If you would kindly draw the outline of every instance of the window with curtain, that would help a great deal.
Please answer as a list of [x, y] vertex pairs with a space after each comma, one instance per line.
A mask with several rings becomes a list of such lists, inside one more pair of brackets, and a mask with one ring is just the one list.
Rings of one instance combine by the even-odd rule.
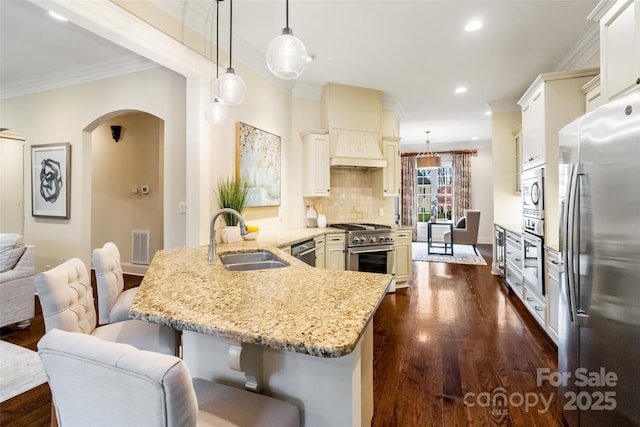
[[436, 169], [417, 169], [416, 175], [417, 179], [417, 192], [416, 196], [417, 208], [417, 218], [418, 222], [428, 222], [431, 218], [435, 209], [437, 219], [452, 220], [453, 204], [452, 169], [449, 165]]

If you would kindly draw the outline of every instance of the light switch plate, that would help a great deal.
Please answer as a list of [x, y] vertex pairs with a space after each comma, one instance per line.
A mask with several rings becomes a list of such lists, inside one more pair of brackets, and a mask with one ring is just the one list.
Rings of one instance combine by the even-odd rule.
[[180, 202], [179, 205], [179, 213], [182, 214], [186, 214], [187, 209], [187, 205], [186, 202]]

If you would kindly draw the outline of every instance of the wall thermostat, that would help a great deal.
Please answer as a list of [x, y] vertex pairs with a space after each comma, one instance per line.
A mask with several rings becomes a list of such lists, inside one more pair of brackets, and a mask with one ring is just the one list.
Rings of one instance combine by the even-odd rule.
[[150, 190], [149, 187], [150, 186], [141, 186], [141, 193], [144, 194], [148, 194]]

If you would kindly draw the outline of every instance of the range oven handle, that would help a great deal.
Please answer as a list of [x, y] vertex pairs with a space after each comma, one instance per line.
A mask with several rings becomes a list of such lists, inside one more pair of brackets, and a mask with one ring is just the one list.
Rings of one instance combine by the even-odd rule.
[[374, 252], [388, 252], [393, 251], [395, 250], [393, 246], [379, 246], [374, 248], [370, 247], [362, 248], [363, 249], [357, 248], [348, 248], [348, 252], [351, 254], [376, 253]]

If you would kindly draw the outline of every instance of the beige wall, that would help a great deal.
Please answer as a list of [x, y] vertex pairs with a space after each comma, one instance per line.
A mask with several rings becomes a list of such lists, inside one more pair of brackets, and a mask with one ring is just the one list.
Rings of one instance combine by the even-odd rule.
[[[150, 230], [149, 250], [150, 256], [163, 247], [163, 205], [162, 154], [163, 144], [161, 131], [165, 123], [153, 116], [145, 113], [128, 113], [111, 119], [96, 128], [92, 134], [91, 223], [91, 248], [101, 247], [107, 241], [113, 242], [118, 246], [124, 271], [135, 271], [134, 267], [129, 265], [132, 261], [132, 230]], [[112, 139], [110, 125], [122, 125], [122, 136], [117, 143]], [[147, 194], [142, 193], [142, 186], [150, 187]]]
[[[80, 257], [88, 267], [91, 261], [92, 244], [91, 239], [91, 133], [102, 123], [111, 117], [127, 111], [145, 111], [162, 119], [165, 124], [164, 132], [165, 183], [164, 194], [165, 204], [176, 209], [165, 209], [164, 247], [172, 247], [185, 245], [185, 217], [178, 213], [178, 204], [185, 199], [185, 78], [165, 68], [155, 68], [145, 71], [35, 94], [0, 101], [3, 125], [24, 136], [28, 145], [62, 142], [70, 142], [72, 147], [71, 182], [71, 218], [67, 220], [32, 218], [30, 209], [25, 208], [25, 240], [37, 247], [36, 270], [42, 271], [73, 257]], [[25, 175], [25, 197], [30, 197], [31, 180], [28, 171]], [[30, 170], [30, 159], [26, 157], [24, 163], [25, 172]], [[118, 215], [117, 209], [110, 209], [109, 214]]]
[[491, 149], [494, 167], [493, 172], [493, 192], [494, 222], [512, 228], [520, 229], [522, 218], [522, 211], [521, 196], [514, 191], [514, 182], [516, 170], [515, 155], [515, 148], [513, 132], [521, 123], [521, 111], [511, 112], [493, 112], [492, 117], [492, 133], [493, 137]]

